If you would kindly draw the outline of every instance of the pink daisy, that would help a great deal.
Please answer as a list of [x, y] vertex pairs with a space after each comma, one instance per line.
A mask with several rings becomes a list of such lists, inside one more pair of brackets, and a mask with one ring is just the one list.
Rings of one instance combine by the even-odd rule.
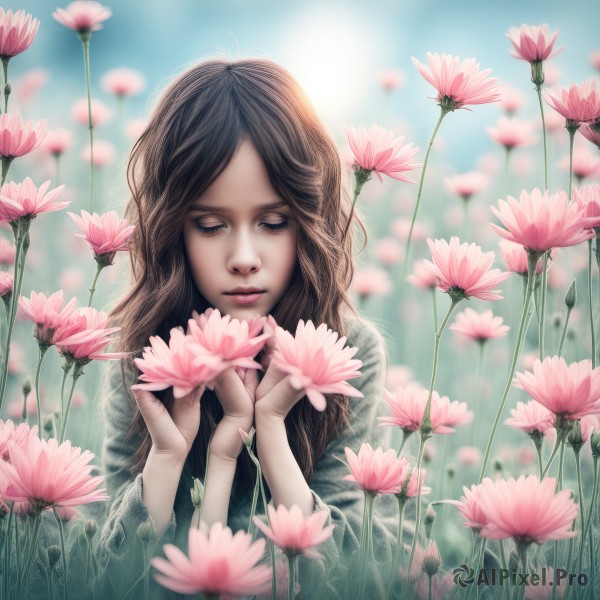
[[567, 125], [574, 125], [582, 123], [591, 123], [600, 119], [600, 95], [598, 89], [597, 81], [585, 81], [578, 85], [572, 83], [568, 91], [556, 86], [550, 89], [545, 96], [545, 101], [567, 120]]
[[13, 420], [7, 420], [4, 422], [0, 419], [0, 460], [8, 460], [9, 456], [9, 443], [12, 442], [21, 446], [26, 445], [29, 437], [38, 437], [38, 429], [36, 425], [30, 428], [28, 424], [22, 423], [15, 427]]
[[523, 189], [518, 200], [509, 195], [507, 201], [498, 199], [498, 208], [491, 206], [492, 211], [505, 228], [491, 223], [492, 228], [502, 237], [510, 241], [523, 245], [526, 249], [541, 253], [556, 247], [566, 247], [578, 244], [595, 236], [592, 231], [584, 229], [589, 221], [582, 218], [580, 206], [576, 203], [570, 203], [566, 193], [561, 191], [551, 196], [547, 190], [543, 193], [536, 187], [530, 194]]
[[381, 182], [382, 180], [381, 173], [394, 179], [409, 183], [416, 183], [413, 179], [401, 173], [420, 167], [420, 163], [411, 163], [410, 159], [420, 150], [411, 144], [403, 145], [404, 137], [394, 138], [393, 132], [374, 124], [367, 130], [362, 123], [357, 130], [351, 125], [346, 128], [349, 143], [353, 153], [356, 167], [369, 172], [375, 172]]
[[516, 147], [522, 147], [532, 145], [536, 141], [533, 132], [533, 123], [515, 118], [510, 118], [502, 115], [498, 120], [495, 127], [487, 127], [486, 130], [492, 140], [510, 150]]
[[534, 62], [543, 61], [552, 58], [562, 51], [564, 47], [554, 50], [553, 47], [560, 30], [550, 33], [546, 23], [535, 26], [523, 24], [518, 28], [511, 28], [506, 35], [512, 43], [514, 50], [511, 54], [515, 58], [524, 60], [528, 62]]
[[207, 596], [229, 597], [254, 595], [265, 591], [270, 584], [271, 568], [267, 565], [258, 563], [263, 557], [265, 546], [264, 538], [252, 542], [252, 536], [239, 529], [234, 535], [231, 530], [220, 523], [214, 523], [207, 534], [203, 523], [200, 528], [190, 527], [188, 537], [189, 558], [175, 545], [167, 544], [162, 547], [167, 558], [152, 558], [151, 563], [160, 573], [154, 577], [162, 586], [182, 594], [194, 594], [203, 593]]
[[73, 146], [73, 137], [71, 131], [65, 128], [58, 128], [53, 130], [48, 131], [41, 148], [50, 154], [55, 156], [59, 156], [63, 154]]
[[588, 225], [588, 227], [596, 228], [600, 228], [600, 184], [581, 186], [579, 189], [573, 187], [573, 201], [581, 207], [583, 217], [593, 219]]
[[80, 33], [85, 33], [99, 30], [103, 28], [102, 22], [106, 20], [112, 16], [112, 11], [98, 2], [90, 0], [76, 0], [68, 5], [65, 9], [57, 8], [52, 16], [61, 24]]
[[392, 282], [388, 274], [385, 270], [375, 266], [369, 265], [355, 270], [350, 289], [363, 299], [372, 296], [381, 296], [388, 295], [392, 290]]
[[225, 368], [234, 367], [261, 369], [261, 365], [253, 359], [263, 347], [270, 336], [266, 334], [258, 335], [265, 323], [265, 317], [258, 318], [250, 322], [233, 318], [228, 315], [221, 316], [220, 310], [214, 309], [204, 315], [199, 315], [194, 311], [191, 319], [188, 320], [188, 336], [194, 341], [202, 346], [212, 355], [219, 358]]
[[88, 464], [95, 456], [87, 450], [82, 453], [80, 448], [73, 448], [69, 439], [61, 444], [54, 438], [47, 440], [30, 435], [24, 443], [20, 445], [14, 442], [8, 442], [9, 462], [0, 461], [0, 473], [10, 481], [5, 491], [5, 499], [16, 501], [28, 501], [40, 510], [53, 505], [65, 507], [75, 506], [109, 499], [104, 489], [97, 489], [104, 479], [102, 476], [91, 476], [92, 466]]
[[[411, 383], [405, 386], [398, 386], [393, 393], [384, 389], [384, 396], [394, 415], [378, 417], [381, 426], [396, 426], [401, 428], [405, 433], [414, 432], [420, 429], [430, 391], [415, 383]], [[430, 412], [430, 417], [434, 433], [441, 434], [449, 434], [454, 432], [453, 426], [468, 423], [472, 418], [472, 413], [468, 411], [466, 403], [455, 401], [451, 402], [447, 396], [442, 397], [434, 390], [432, 394]]]
[[[114, 162], [116, 158], [117, 152], [116, 146], [107, 140], [97, 139], [94, 141], [93, 154], [93, 163], [94, 167], [102, 168]], [[89, 163], [92, 159], [91, 147], [88, 143], [82, 150], [81, 157], [85, 162]]]
[[81, 217], [72, 213], [67, 213], [84, 233], [76, 233], [75, 236], [85, 239], [90, 245], [94, 253], [95, 260], [104, 266], [113, 264], [116, 252], [129, 250], [127, 241], [135, 229], [135, 225], [129, 225], [125, 219], [120, 219], [115, 211], [109, 211], [101, 215], [94, 213], [90, 215], [87, 211], [81, 210]]
[[488, 517], [484, 510], [482, 501], [484, 494], [484, 488], [491, 485], [493, 481], [486, 477], [480, 485], [472, 485], [470, 489], [465, 486], [463, 488], [464, 496], [461, 497], [460, 501], [454, 500], [447, 500], [446, 502], [457, 507], [465, 518], [464, 526], [473, 529], [477, 534], [488, 522]]
[[569, 420], [578, 419], [586, 415], [600, 412], [600, 367], [593, 369], [591, 361], [587, 360], [567, 364], [563, 357], [554, 356], [545, 358], [542, 363], [537, 358], [533, 365], [533, 372], [516, 373], [516, 379], [515, 386], [524, 390], [535, 400], [544, 406], [553, 413]]
[[3, 185], [0, 189], [0, 222], [11, 222], [23, 217], [33, 218], [40, 213], [45, 212], [57, 211], [69, 205], [70, 201], [62, 202], [55, 202], [64, 189], [64, 185], [59, 186], [47, 192], [51, 182], [47, 181], [37, 188], [28, 176], [24, 181], [19, 184], [12, 182]]
[[586, 146], [578, 144], [574, 146], [572, 157], [568, 155], [564, 156], [560, 162], [560, 168], [564, 171], [568, 173], [572, 167], [573, 175], [580, 181], [586, 178], [600, 176], [600, 157], [597, 152], [593, 152]]
[[[523, 245], [507, 240], [500, 240], [499, 243], [500, 253], [508, 271], [515, 273], [522, 276], [527, 277], [528, 273], [528, 254]], [[542, 270], [542, 260], [539, 258], [536, 269], [536, 273], [540, 274]]]
[[35, 325], [34, 337], [41, 346], [47, 347], [53, 344], [53, 339], [54, 333], [57, 328], [66, 326], [75, 309], [76, 302], [76, 298], [72, 298], [67, 305], [63, 308], [63, 291], [59, 290], [47, 298], [43, 293], [31, 292], [31, 298], [19, 297], [19, 308], [22, 314], [31, 320]]
[[145, 347], [142, 357], [133, 360], [142, 373], [139, 379], [146, 383], [136, 384], [136, 388], [151, 391], [162, 390], [172, 386], [174, 397], [179, 398], [186, 396], [199, 386], [213, 380], [223, 369], [223, 363], [219, 357], [211, 354], [203, 347], [189, 336], [185, 335], [181, 328], [172, 328], [168, 345], [158, 336], [149, 337], [150, 347]]
[[506, 419], [505, 424], [516, 429], [519, 429], [529, 434], [536, 432], [544, 434], [549, 430], [553, 428], [555, 419], [554, 414], [543, 405], [534, 400], [524, 403], [519, 401], [516, 408], [511, 409], [512, 418]]
[[490, 339], [494, 339], [504, 337], [510, 329], [508, 325], [503, 325], [503, 321], [502, 317], [496, 316], [489, 309], [479, 313], [471, 308], [467, 308], [457, 315], [455, 321], [449, 328], [467, 339], [481, 343]]
[[513, 87], [508, 84], [504, 84], [501, 89], [502, 96], [500, 102], [500, 106], [506, 113], [510, 115], [521, 109], [524, 105], [526, 101], [524, 94], [520, 90]]
[[489, 177], [484, 173], [480, 171], [472, 171], [459, 174], [453, 176], [444, 178], [444, 184], [449, 192], [467, 200], [484, 190], [489, 184]]
[[39, 27], [39, 21], [30, 14], [21, 9], [13, 13], [11, 9], [6, 12], [0, 7], [0, 57], [4, 60], [9, 59], [25, 51], [31, 44], [35, 38]]
[[[93, 97], [90, 102], [91, 108], [92, 126], [95, 127], [109, 122], [112, 117], [112, 111], [105, 103]], [[87, 97], [78, 100], [72, 105], [71, 114], [71, 118], [76, 122], [87, 127], [89, 124], [89, 110]]]
[[46, 133], [47, 120], [44, 120], [32, 125], [31, 119], [23, 124], [20, 116], [16, 114], [5, 113], [0, 116], [0, 157], [7, 159], [13, 159], [16, 157], [22, 156], [34, 150], [42, 141]]
[[414, 286], [419, 288], [432, 290], [439, 286], [440, 280], [438, 276], [430, 269], [426, 266], [425, 261], [416, 261], [413, 266], [413, 272], [407, 276], [407, 281]]
[[276, 510], [271, 504], [267, 507], [269, 518], [269, 525], [265, 524], [258, 518], [254, 516], [254, 523], [272, 542], [286, 554], [293, 556], [299, 554], [312, 559], [321, 559], [322, 555], [311, 549], [320, 545], [331, 537], [335, 525], [324, 525], [329, 517], [328, 511], [318, 511], [308, 516], [304, 515], [298, 506], [294, 505], [288, 510], [284, 504], [280, 504]]
[[549, 540], [558, 540], [578, 536], [578, 531], [572, 531], [572, 525], [578, 514], [579, 510], [570, 490], [563, 490], [555, 494], [556, 478], [548, 477], [540, 481], [536, 475], [522, 476], [517, 479], [497, 480], [483, 487], [480, 500], [481, 508], [488, 519], [481, 531], [481, 536], [492, 539], [514, 538], [517, 544], [542, 543]]
[[290, 383], [296, 390], [303, 390], [309, 400], [316, 410], [323, 411], [326, 407], [326, 400], [324, 394], [342, 394], [352, 397], [363, 397], [362, 393], [346, 382], [361, 375], [359, 369], [362, 365], [362, 361], [352, 358], [359, 349], [354, 347], [344, 347], [346, 340], [345, 336], [338, 339], [338, 333], [329, 329], [325, 323], [316, 328], [312, 322], [300, 320], [297, 326], [295, 336], [278, 326], [276, 330], [276, 344], [272, 358], [279, 369], [288, 374]]
[[482, 104], [500, 100], [500, 95], [498, 91], [498, 77], [488, 78], [491, 68], [479, 72], [479, 65], [474, 58], [467, 58], [461, 62], [459, 57], [454, 57], [447, 54], [427, 53], [429, 70], [413, 56], [412, 61], [422, 76], [438, 90], [437, 100], [443, 110], [453, 111], [471, 105]]
[[351, 474], [347, 475], [342, 479], [357, 483], [362, 490], [378, 495], [387, 494], [395, 494], [399, 492], [410, 470], [408, 462], [405, 457], [397, 457], [395, 451], [391, 449], [385, 452], [380, 448], [374, 450], [369, 443], [363, 443], [357, 455], [350, 448], [346, 447], [345, 452]]
[[116, 68], [108, 71], [100, 78], [100, 87], [106, 92], [120, 97], [133, 96], [140, 94], [145, 89], [146, 85], [145, 77], [141, 72], [134, 69], [124, 68]]
[[427, 260], [423, 261], [440, 279], [440, 289], [449, 294], [454, 301], [473, 296], [485, 300], [495, 300], [503, 298], [493, 288], [511, 276], [509, 272], [502, 272], [498, 269], [490, 269], [495, 257], [494, 252], [483, 252], [480, 247], [475, 244], [461, 243], [458, 237], [452, 236], [449, 245], [446, 240], [427, 240], [432, 256], [433, 262]]

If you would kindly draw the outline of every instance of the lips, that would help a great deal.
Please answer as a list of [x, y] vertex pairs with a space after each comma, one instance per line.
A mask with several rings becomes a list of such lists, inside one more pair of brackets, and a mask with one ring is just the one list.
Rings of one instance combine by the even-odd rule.
[[224, 293], [227, 295], [236, 295], [234, 296], [243, 295], [247, 295], [260, 294], [265, 292], [265, 290], [259, 288], [253, 287], [238, 287]]

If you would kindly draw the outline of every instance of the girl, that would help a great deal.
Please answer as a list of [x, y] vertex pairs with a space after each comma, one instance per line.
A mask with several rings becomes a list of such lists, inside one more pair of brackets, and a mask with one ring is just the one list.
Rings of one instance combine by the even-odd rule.
[[[357, 451], [363, 441], [370, 441], [381, 397], [386, 354], [378, 332], [355, 316], [347, 291], [353, 272], [352, 235], [343, 236], [351, 212], [348, 194], [343, 190], [339, 153], [297, 83], [283, 68], [263, 58], [233, 61], [213, 60], [201, 63], [184, 73], [168, 88], [132, 153], [127, 174], [132, 194], [126, 216], [138, 226], [131, 244], [132, 288], [112, 312], [113, 322], [121, 327], [120, 349], [132, 357], [109, 368], [104, 394], [105, 438], [103, 458], [107, 485], [112, 501], [98, 551], [110, 586], [128, 589], [138, 575], [128, 562], [141, 554], [139, 543], [149, 516], [159, 539], [157, 551], [168, 541], [184, 547], [189, 527], [197, 525], [189, 495], [193, 476], [205, 480], [201, 520], [209, 525], [218, 520], [235, 530], [247, 528], [255, 473], [237, 429], [256, 428], [256, 450], [272, 503], [297, 504], [305, 514], [326, 510], [335, 528], [333, 537], [320, 547], [327, 566], [357, 551], [363, 507], [363, 491], [341, 479], [349, 472], [342, 461], [346, 445]], [[359, 400], [330, 394], [323, 414], [316, 411], [262, 353], [264, 376], [259, 383], [256, 370], [248, 370], [242, 379], [232, 368], [219, 375], [213, 392], [198, 390], [175, 402], [171, 389], [154, 394], [133, 388], [139, 373], [133, 362], [154, 334], [168, 340], [170, 328], [186, 324], [194, 309], [201, 313], [210, 306], [239, 319], [271, 314], [282, 328], [295, 331], [299, 319], [327, 324], [360, 350], [356, 357], [363, 361], [362, 376], [351, 383], [365, 395]], [[389, 560], [395, 533], [386, 520], [375, 518], [376, 560]]]

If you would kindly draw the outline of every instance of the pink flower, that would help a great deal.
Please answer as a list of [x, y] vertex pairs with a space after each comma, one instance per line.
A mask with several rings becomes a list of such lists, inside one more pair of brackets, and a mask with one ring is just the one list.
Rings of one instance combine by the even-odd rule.
[[211, 354], [202, 346], [189, 336], [185, 335], [181, 328], [173, 328], [170, 332], [170, 336], [168, 345], [158, 336], [149, 337], [150, 347], [145, 347], [142, 357], [133, 360], [142, 373], [139, 379], [145, 383], [135, 385], [135, 389], [144, 389], [150, 391], [162, 390], [172, 386], [174, 398], [180, 398], [189, 394], [196, 388], [213, 380], [222, 371], [224, 366], [220, 358]]
[[439, 285], [440, 281], [439, 277], [430, 269], [426, 265], [424, 260], [416, 261], [413, 265], [413, 272], [407, 276], [407, 281], [416, 287], [433, 290], [435, 288]]
[[391, 265], [398, 262], [402, 254], [402, 250], [396, 239], [392, 237], [387, 237], [378, 240], [376, 247], [376, 254], [379, 261], [384, 264]]
[[515, 118], [509, 118], [505, 116], [501, 116], [498, 120], [495, 127], [487, 127], [486, 130], [492, 139], [509, 150], [516, 147], [528, 146], [536, 142], [533, 134], [533, 123]]
[[526, 249], [538, 252], [544, 252], [556, 247], [566, 247], [578, 244], [594, 236], [593, 232], [585, 229], [589, 220], [582, 219], [580, 206], [575, 203], [570, 203], [565, 191], [552, 195], [547, 191], [543, 193], [536, 187], [530, 194], [523, 189], [518, 200], [508, 195], [508, 201], [498, 199], [499, 209], [491, 205], [491, 210], [505, 228], [491, 223], [492, 228], [502, 237], [510, 241], [523, 245]]
[[446, 502], [457, 507], [465, 518], [464, 526], [472, 529], [477, 533], [488, 523], [488, 517], [484, 509], [482, 501], [484, 496], [484, 488], [493, 485], [493, 481], [486, 477], [480, 485], [472, 485], [470, 489], [465, 486], [463, 488], [464, 496], [461, 497], [460, 501], [454, 500], [447, 500]]
[[11, 9], [6, 12], [0, 6], [0, 57], [4, 60], [9, 59], [25, 51], [31, 44], [35, 38], [39, 27], [39, 21], [23, 10], [17, 10], [14, 14]]
[[391, 449], [385, 452], [380, 448], [374, 450], [369, 443], [363, 443], [357, 455], [349, 448], [345, 447], [345, 452], [351, 474], [346, 476], [342, 479], [357, 483], [362, 490], [378, 495], [385, 494], [396, 494], [402, 489], [402, 485], [408, 475], [410, 468], [407, 460], [403, 457], [396, 457], [395, 451]]
[[511, 275], [507, 272], [502, 272], [498, 269], [490, 269], [495, 257], [494, 252], [482, 252], [481, 248], [475, 244], [462, 243], [461, 245], [458, 237], [452, 236], [449, 244], [444, 240], [427, 241], [432, 254], [432, 262], [425, 260], [425, 264], [439, 277], [441, 290], [450, 294], [453, 299], [467, 298], [471, 296], [490, 301], [503, 298], [493, 288]]
[[592, 220], [587, 227], [600, 228], [600, 184], [581, 186], [579, 189], [573, 187], [573, 201], [581, 207], [582, 211], [582, 216], [586, 218], [592, 218]]
[[30, 299], [23, 297], [19, 297], [19, 308], [21, 312], [35, 324], [35, 329], [34, 336], [40, 345], [47, 347], [53, 344], [53, 338], [55, 330], [68, 324], [69, 320], [75, 309], [76, 299], [72, 298], [70, 302], [63, 308], [63, 291], [59, 290], [47, 298], [43, 293], [32, 292]]
[[387, 92], [390, 92], [404, 85], [405, 80], [405, 76], [404, 72], [398, 69], [389, 69], [380, 73], [378, 78], [380, 86]]
[[0, 270], [0, 297], [4, 298], [8, 297], [12, 294], [14, 283], [14, 278], [12, 274]]
[[55, 505], [66, 507], [75, 506], [108, 499], [104, 489], [97, 489], [104, 479], [102, 476], [90, 476], [93, 467], [88, 464], [95, 455], [86, 450], [82, 453], [80, 448], [73, 448], [69, 440], [59, 445], [57, 440], [53, 438], [47, 440], [30, 435], [24, 443], [20, 445], [14, 442], [8, 442], [9, 462], [0, 461], [0, 473], [8, 479], [9, 483], [5, 492], [5, 499], [16, 501], [28, 501], [40, 509]]
[[401, 173], [420, 167], [420, 163], [412, 163], [408, 161], [420, 150], [411, 144], [403, 145], [404, 137], [394, 138], [393, 132], [374, 124], [367, 130], [361, 123], [357, 131], [352, 125], [346, 128], [349, 143], [353, 153], [356, 166], [368, 172], [375, 172], [381, 182], [382, 180], [381, 173], [394, 179], [409, 183], [417, 183], [412, 179]]
[[52, 15], [56, 21], [69, 28], [82, 33], [99, 30], [103, 28], [102, 22], [106, 20], [112, 16], [112, 11], [98, 2], [90, 0], [77, 0], [69, 4], [66, 9], [58, 8]]
[[121, 352], [100, 354], [101, 350], [116, 339], [109, 336], [120, 330], [120, 327], [107, 328], [108, 315], [104, 312], [100, 312], [90, 307], [86, 307], [75, 310], [65, 325], [56, 329], [53, 339], [54, 344], [60, 353], [68, 359], [72, 359], [85, 365], [92, 360], [106, 360], [119, 359], [128, 355]]
[[442, 109], [452, 111], [463, 108], [467, 105], [483, 104], [500, 100], [500, 95], [498, 91], [498, 77], [488, 78], [491, 68], [479, 72], [479, 65], [474, 58], [467, 58], [461, 62], [459, 57], [454, 57], [447, 54], [427, 53], [429, 70], [412, 56], [412, 61], [420, 73], [438, 92], [437, 99]]
[[[91, 107], [92, 125], [94, 127], [105, 124], [111, 120], [112, 116], [112, 111], [105, 103], [97, 99], [92, 98], [90, 103]], [[87, 97], [78, 100], [72, 105], [71, 114], [71, 118], [76, 122], [87, 127], [89, 123], [89, 110]]]
[[584, 137], [598, 148], [600, 149], [600, 128], [591, 126], [587, 124], [583, 124], [579, 130]]
[[151, 564], [161, 573], [154, 577], [162, 586], [182, 594], [192, 594], [203, 593], [209, 596], [225, 597], [254, 595], [265, 591], [270, 584], [271, 568], [264, 564], [257, 564], [263, 557], [265, 546], [265, 540], [261, 538], [252, 543], [252, 536], [239, 529], [234, 535], [230, 529], [218, 522], [213, 524], [208, 533], [203, 523], [200, 528], [190, 527], [188, 537], [189, 557], [173, 544], [165, 544], [162, 549], [168, 559], [156, 558], [151, 559]]
[[359, 369], [362, 365], [362, 361], [352, 358], [359, 349], [354, 347], [344, 347], [346, 340], [345, 336], [338, 339], [338, 333], [329, 329], [325, 323], [316, 328], [312, 322], [300, 320], [297, 326], [295, 336], [278, 326], [276, 330], [276, 345], [272, 358], [279, 369], [288, 374], [290, 383], [295, 389], [304, 391], [308, 399], [317, 411], [323, 411], [326, 407], [326, 400], [324, 394], [342, 394], [352, 397], [363, 397], [362, 393], [346, 382], [361, 375]]
[[40, 121], [33, 126], [31, 120], [23, 124], [20, 115], [5, 113], [0, 116], [0, 157], [10, 159], [24, 155], [32, 151], [40, 144], [46, 133], [47, 120]]
[[573, 122], [574, 124], [594, 122], [600, 118], [600, 96], [596, 81], [585, 81], [578, 85], [572, 84], [568, 91], [556, 86], [550, 89], [545, 97], [546, 102], [549, 104], [569, 122]]
[[280, 504], [276, 509], [271, 505], [267, 506], [269, 517], [269, 525], [265, 524], [258, 518], [254, 516], [254, 523], [273, 543], [285, 553], [293, 555], [301, 554], [312, 559], [321, 559], [322, 555], [311, 549], [320, 545], [331, 537], [335, 525], [324, 526], [329, 516], [328, 511], [319, 511], [305, 517], [298, 505], [294, 505], [288, 510], [284, 504]]
[[[499, 240], [500, 253], [508, 271], [527, 277], [528, 273], [528, 254], [523, 245], [506, 240]], [[542, 262], [539, 258], [536, 269], [536, 273], [540, 274], [542, 270]]]
[[4, 422], [0, 419], [0, 460], [8, 460], [9, 456], [9, 443], [14, 443], [20, 446], [26, 445], [29, 437], [38, 437], [38, 430], [37, 426], [29, 427], [29, 425], [25, 423], [21, 423], [16, 428], [13, 420], [7, 420]]
[[33, 218], [40, 213], [56, 211], [68, 206], [71, 202], [55, 202], [64, 189], [64, 185], [59, 186], [46, 193], [50, 185], [50, 179], [37, 188], [27, 176], [22, 183], [11, 182], [3, 185], [0, 189], [0, 222], [11, 222], [23, 217]]
[[64, 154], [67, 150], [71, 148], [73, 144], [73, 137], [71, 131], [65, 128], [58, 128], [54, 130], [48, 131], [41, 148], [50, 154], [57, 156]]
[[521, 108], [522, 108], [525, 103], [525, 96], [521, 91], [507, 84], [503, 84], [501, 93], [502, 95], [500, 102], [500, 106], [508, 115], [512, 114]]
[[[393, 393], [384, 389], [384, 396], [394, 415], [378, 417], [381, 426], [397, 426], [407, 433], [416, 431], [420, 428], [430, 391], [415, 383], [411, 383], [405, 386], [398, 386]], [[467, 403], [455, 401], [451, 402], [447, 396], [442, 397], [434, 390], [432, 394], [430, 416], [434, 433], [441, 434], [449, 434], [454, 432], [453, 426], [469, 422], [473, 414], [467, 410]]]
[[137, 95], [145, 89], [146, 84], [144, 75], [138, 70], [126, 68], [116, 68], [108, 71], [100, 78], [100, 87], [106, 92], [121, 97]]
[[526, 403], [518, 401], [516, 409], [511, 409], [512, 418], [506, 419], [505, 424], [516, 429], [520, 429], [528, 434], [538, 432], [545, 434], [549, 429], [553, 428], [555, 418], [553, 413], [537, 401], [532, 400]]
[[[115, 161], [117, 151], [115, 145], [108, 141], [98, 139], [94, 141], [93, 154], [93, 166], [101, 168], [107, 166]], [[88, 143], [81, 152], [81, 156], [83, 160], [89, 163], [92, 159], [91, 147]]]
[[457, 459], [458, 463], [462, 465], [467, 467], [472, 466], [479, 464], [482, 460], [483, 456], [481, 451], [478, 447], [474, 446], [463, 446], [457, 450]]
[[511, 537], [518, 541], [527, 544], [534, 542], [540, 544], [548, 540], [558, 540], [578, 536], [578, 531], [571, 531], [573, 523], [579, 512], [577, 504], [573, 501], [570, 490], [563, 490], [555, 494], [556, 484], [555, 478], [547, 477], [541, 481], [534, 475], [522, 476], [517, 479], [497, 480], [484, 487], [480, 502], [488, 521], [481, 530], [481, 536], [493, 539], [503, 539]]
[[[410, 471], [410, 479], [406, 490], [403, 494], [408, 498], [418, 497], [419, 493], [418, 488], [421, 488], [420, 495], [426, 495], [431, 493], [431, 488], [423, 485], [426, 477], [426, 469], [411, 468]], [[401, 480], [401, 490], [403, 489], [406, 483], [406, 475]], [[419, 481], [419, 472], [420, 474], [420, 485], [418, 485]]]
[[[578, 145], [574, 146], [572, 158], [572, 167], [574, 176], [580, 180], [590, 177], [597, 177], [600, 173], [600, 157], [597, 152], [593, 152], [586, 146]], [[567, 155], [562, 158], [560, 164], [560, 168], [564, 171], [568, 173], [571, 168], [571, 157]]]
[[195, 310], [192, 314], [193, 318], [188, 320], [188, 334], [191, 339], [202, 346], [211, 354], [217, 357], [223, 364], [223, 368], [234, 367], [261, 369], [260, 364], [253, 359], [265, 344], [270, 334], [258, 335], [267, 319], [263, 317], [249, 321], [233, 319], [228, 315], [221, 316], [220, 310], [213, 309], [200, 316]]
[[470, 199], [474, 195], [484, 190], [489, 184], [489, 177], [484, 173], [480, 171], [472, 171], [444, 178], [444, 183], [449, 192], [461, 197], [466, 200]]
[[506, 35], [512, 43], [515, 52], [510, 52], [513, 57], [530, 62], [544, 61], [555, 56], [565, 48], [563, 47], [553, 51], [553, 46], [559, 33], [559, 29], [551, 34], [546, 23], [540, 25], [534, 26], [524, 24], [517, 28], [511, 28]]
[[513, 385], [524, 390], [535, 400], [544, 406], [553, 413], [569, 420], [578, 419], [586, 415], [600, 412], [600, 367], [592, 369], [592, 364], [590, 360], [584, 360], [567, 365], [566, 361], [560, 356], [546, 357], [542, 363], [537, 358], [533, 365], [533, 372], [516, 373], [517, 382]]
[[392, 290], [392, 282], [387, 272], [379, 267], [371, 266], [365, 266], [355, 271], [350, 287], [358, 295], [363, 298], [380, 295], [388, 295]]
[[25, 104], [34, 98], [40, 90], [48, 81], [49, 77], [49, 73], [46, 69], [38, 68], [27, 70], [12, 86], [12, 90], [20, 105]]
[[104, 265], [112, 265], [117, 251], [128, 251], [127, 241], [135, 229], [135, 225], [129, 225], [125, 219], [120, 219], [115, 211], [109, 211], [101, 215], [94, 213], [90, 215], [87, 211], [81, 210], [81, 217], [72, 213], [68, 213], [83, 233], [76, 233], [75, 236], [85, 239], [91, 245], [96, 261]]
[[486, 310], [481, 313], [477, 312], [471, 308], [466, 308], [464, 311], [458, 314], [455, 321], [450, 327], [450, 329], [470, 340], [482, 343], [490, 339], [494, 339], [504, 337], [511, 328], [503, 323], [502, 317], [494, 316], [491, 310]]

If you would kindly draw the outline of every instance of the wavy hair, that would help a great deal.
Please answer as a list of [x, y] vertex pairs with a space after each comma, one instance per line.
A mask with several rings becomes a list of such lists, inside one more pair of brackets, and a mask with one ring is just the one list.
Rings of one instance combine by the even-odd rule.
[[[266, 59], [209, 60], [192, 67], [176, 79], [163, 94], [143, 134], [135, 144], [128, 163], [127, 176], [131, 194], [125, 216], [137, 227], [130, 241], [131, 288], [111, 312], [111, 322], [121, 327], [119, 350], [130, 353], [120, 364], [124, 382], [126, 367], [138, 373], [132, 358], [139, 356], [153, 334], [168, 340], [170, 328], [186, 324], [194, 309], [201, 313], [209, 306], [194, 284], [183, 241], [183, 226], [190, 207], [226, 167], [243, 139], [249, 140], [262, 158], [273, 188], [289, 206], [297, 225], [297, 263], [288, 289], [271, 312], [279, 325], [293, 332], [300, 318], [326, 324], [344, 336], [343, 306], [355, 312], [347, 292], [353, 273], [352, 235], [343, 235], [349, 218], [356, 219], [366, 239], [366, 233], [356, 214], [352, 215], [349, 194], [343, 184], [339, 152], [298, 84], [285, 69]], [[329, 394], [325, 413], [317, 413], [308, 402], [301, 401], [291, 410], [285, 422], [291, 448], [307, 482], [327, 444], [347, 424], [348, 398]], [[201, 400], [201, 424], [191, 452], [192, 470], [198, 476], [204, 472], [209, 439], [223, 413], [215, 392], [206, 391]], [[127, 436], [140, 436], [141, 442], [129, 465], [133, 475], [143, 469], [152, 441], [135, 402], [135, 415]], [[245, 452], [241, 452], [234, 482], [235, 492], [244, 492], [253, 484], [253, 467]], [[156, 394], [169, 410], [174, 400], [171, 388]]]

